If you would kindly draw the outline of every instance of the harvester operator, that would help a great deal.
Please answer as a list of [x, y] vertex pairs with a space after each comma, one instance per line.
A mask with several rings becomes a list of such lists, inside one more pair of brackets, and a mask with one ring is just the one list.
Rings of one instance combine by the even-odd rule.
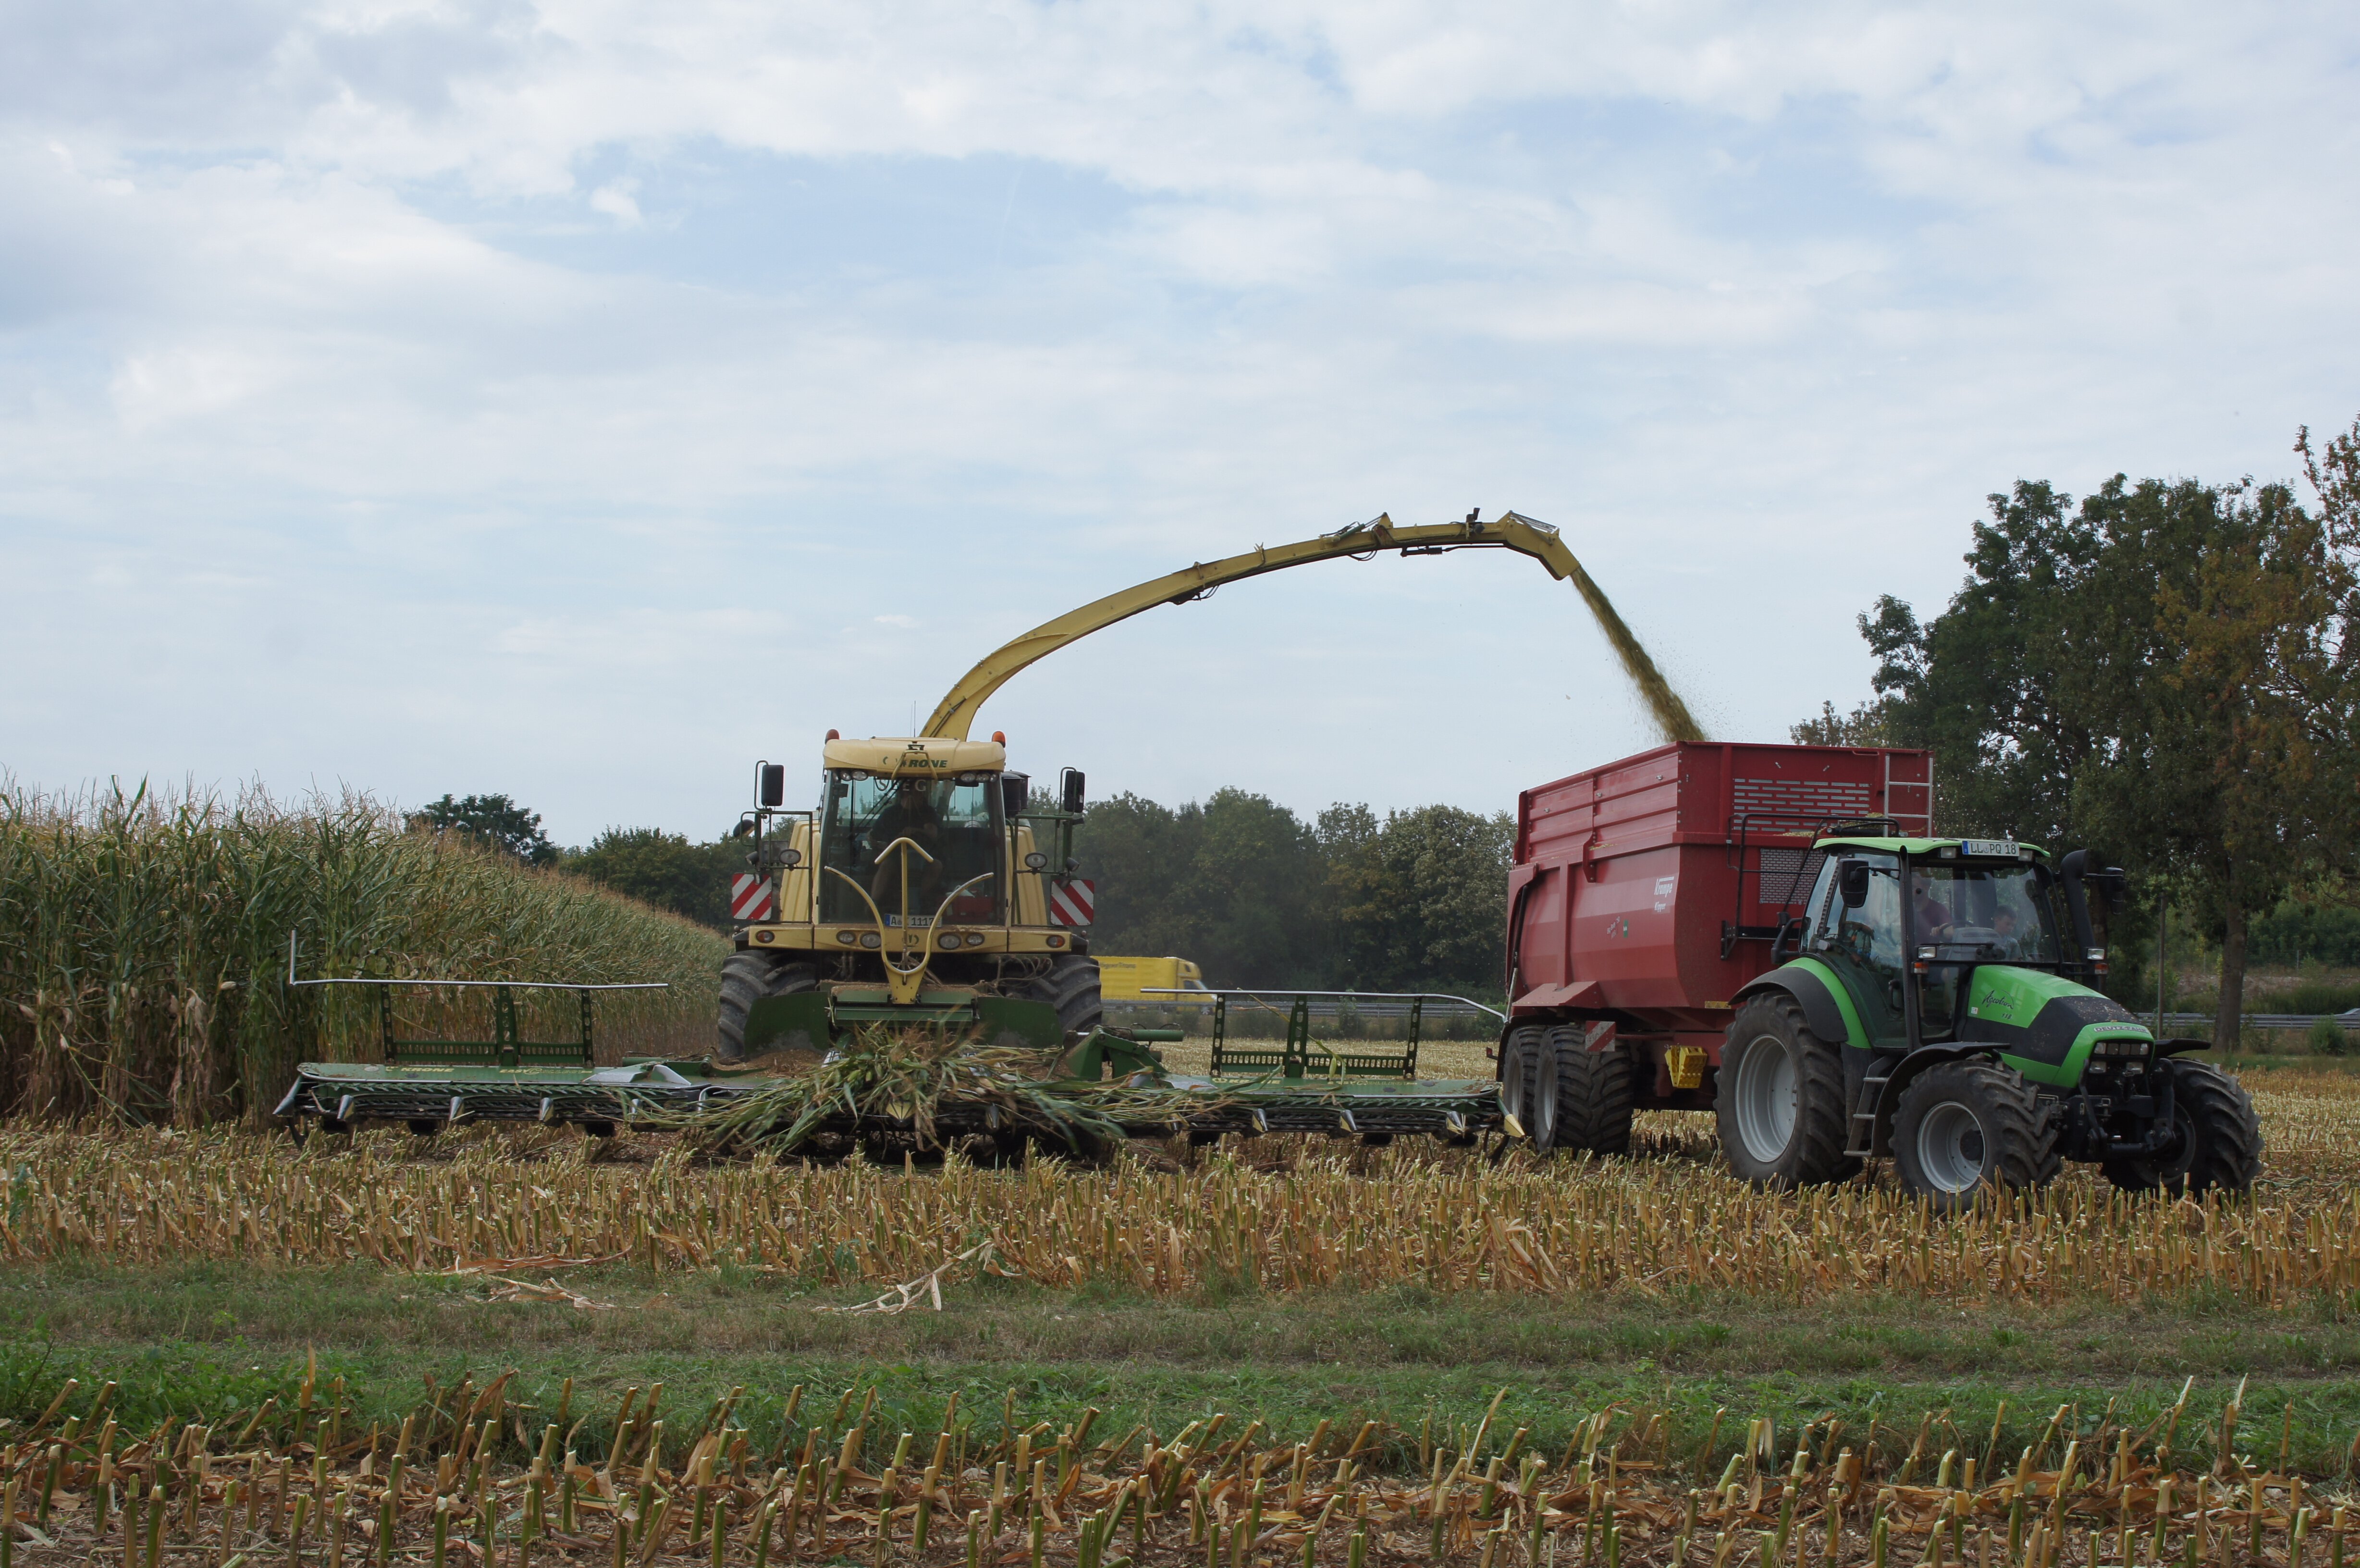
[[919, 909], [930, 911], [941, 880], [942, 821], [926, 781], [916, 778], [900, 780], [894, 796], [872, 822], [867, 835], [871, 857], [878, 857], [899, 838], [909, 837], [934, 859], [905, 854], [875, 860], [869, 896], [883, 909], [890, 895], [899, 894], [901, 864], [908, 865], [910, 895]]

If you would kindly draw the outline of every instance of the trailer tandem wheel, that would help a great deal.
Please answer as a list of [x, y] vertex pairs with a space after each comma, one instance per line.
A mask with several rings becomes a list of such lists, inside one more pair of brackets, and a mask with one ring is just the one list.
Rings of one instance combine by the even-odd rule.
[[1537, 1062], [1535, 1114], [1546, 1101], [1547, 1141], [1535, 1129], [1535, 1144], [1542, 1149], [1568, 1153], [1586, 1151], [1602, 1157], [1628, 1154], [1635, 1098], [1631, 1057], [1621, 1046], [1599, 1053], [1588, 1050], [1589, 1029], [1576, 1023], [1548, 1029]]
[[1539, 1141], [1533, 1122], [1539, 1113], [1535, 1104], [1540, 1065], [1546, 1055], [1546, 1033], [1538, 1024], [1523, 1024], [1510, 1030], [1500, 1047], [1499, 1067], [1502, 1109], [1524, 1129], [1526, 1136]]
[[1733, 1171], [1757, 1188], [1785, 1190], [1844, 1179], [1859, 1171], [1859, 1161], [1846, 1156], [1847, 1110], [1840, 1044], [1820, 1040], [1810, 1029], [1798, 1004], [1785, 992], [1765, 992], [1746, 1000], [1729, 1029], [1717, 1083], [1715, 1109], [1721, 1144]]

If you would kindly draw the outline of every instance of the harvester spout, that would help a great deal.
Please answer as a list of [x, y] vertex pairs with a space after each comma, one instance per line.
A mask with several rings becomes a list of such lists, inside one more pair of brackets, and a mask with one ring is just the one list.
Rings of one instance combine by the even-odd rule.
[[1398, 527], [1385, 515], [1310, 539], [1196, 564], [1093, 602], [1020, 636], [980, 660], [939, 703], [922, 732], [928, 736], [964, 740], [983, 701], [1030, 664], [1079, 638], [1158, 605], [1198, 600], [1227, 583], [1311, 562], [1346, 557], [1362, 559], [1389, 549], [1408, 556], [1437, 555], [1462, 549], [1503, 548], [1530, 556], [1558, 580], [1570, 579], [1669, 740], [1701, 740], [1701, 730], [1639, 641], [1553, 527], [1510, 511], [1487, 523], [1472, 513], [1462, 523]]

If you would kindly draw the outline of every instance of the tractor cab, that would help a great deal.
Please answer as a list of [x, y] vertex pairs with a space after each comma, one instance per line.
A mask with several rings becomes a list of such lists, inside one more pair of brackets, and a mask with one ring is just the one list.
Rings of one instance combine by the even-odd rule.
[[2028, 969], [2061, 978], [2088, 965], [2068, 964], [2057, 880], [2045, 852], [2009, 841], [1948, 841], [1880, 837], [1819, 840], [1815, 849], [1825, 856], [1799, 931], [1799, 951], [1823, 963], [1840, 976], [1873, 1046], [1890, 1049], [1979, 1038], [1982, 1009], [2005, 983], [1996, 975], [1978, 987], [1974, 976], [1987, 966]]

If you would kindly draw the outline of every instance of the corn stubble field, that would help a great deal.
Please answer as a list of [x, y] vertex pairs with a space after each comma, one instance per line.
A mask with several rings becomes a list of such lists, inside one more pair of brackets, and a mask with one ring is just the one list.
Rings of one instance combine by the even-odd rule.
[[[1, 1452], [26, 1561], [628, 1563], [825, 1561], [1119, 1568], [1124, 1560], [1224, 1568], [1380, 1562], [1765, 1568], [1907, 1562], [2045, 1568], [2146, 1563], [2331, 1568], [2350, 1546], [2350, 1453], [2290, 1456], [2294, 1410], [2245, 1413], [2230, 1389], [2148, 1413], [2059, 1408], [1964, 1432], [1941, 1410], [1849, 1432], [1835, 1420], [1784, 1432], [1739, 1411], [1699, 1439], [1663, 1410], [1619, 1405], [1583, 1418], [1556, 1454], [1497, 1416], [1404, 1426], [1338, 1419], [1283, 1443], [1245, 1412], [1206, 1415], [1177, 1432], [1096, 1432], [1090, 1416], [1027, 1427], [1015, 1408], [941, 1410], [938, 1431], [884, 1429], [872, 1384], [663, 1410], [660, 1388], [527, 1405], [497, 1381], [437, 1391], [397, 1429], [352, 1415], [341, 1387], [306, 1383], [292, 1405], [131, 1432], [108, 1420], [106, 1389], [67, 1388]], [[1893, 1290], [1960, 1302], [2229, 1299], [2263, 1311], [2323, 1300], [2360, 1305], [2360, 1079], [2276, 1073], [2254, 1080], [2270, 1148], [2265, 1185], [2249, 1201], [2127, 1199], [2079, 1172], [2035, 1199], [1945, 1222], [1874, 1182], [1788, 1196], [1754, 1194], [1713, 1168], [1706, 1118], [1647, 1116], [1639, 1158], [1589, 1167], [1442, 1149], [1265, 1138], [1182, 1159], [1150, 1145], [1099, 1171], [1039, 1159], [1019, 1171], [703, 1160], [671, 1139], [626, 1136], [606, 1144], [545, 1129], [291, 1141], [225, 1131], [12, 1129], [0, 1136], [10, 1181], [1, 1248], [20, 1266], [222, 1258], [269, 1269], [366, 1263], [410, 1274], [464, 1270], [560, 1312], [592, 1306], [596, 1268], [565, 1286], [569, 1267], [738, 1270], [805, 1286], [883, 1289], [883, 1303], [958, 1297], [978, 1271], [1160, 1296], [1416, 1286], [1499, 1298], [1587, 1291], [1649, 1299], [1699, 1288], [1804, 1303]]]

